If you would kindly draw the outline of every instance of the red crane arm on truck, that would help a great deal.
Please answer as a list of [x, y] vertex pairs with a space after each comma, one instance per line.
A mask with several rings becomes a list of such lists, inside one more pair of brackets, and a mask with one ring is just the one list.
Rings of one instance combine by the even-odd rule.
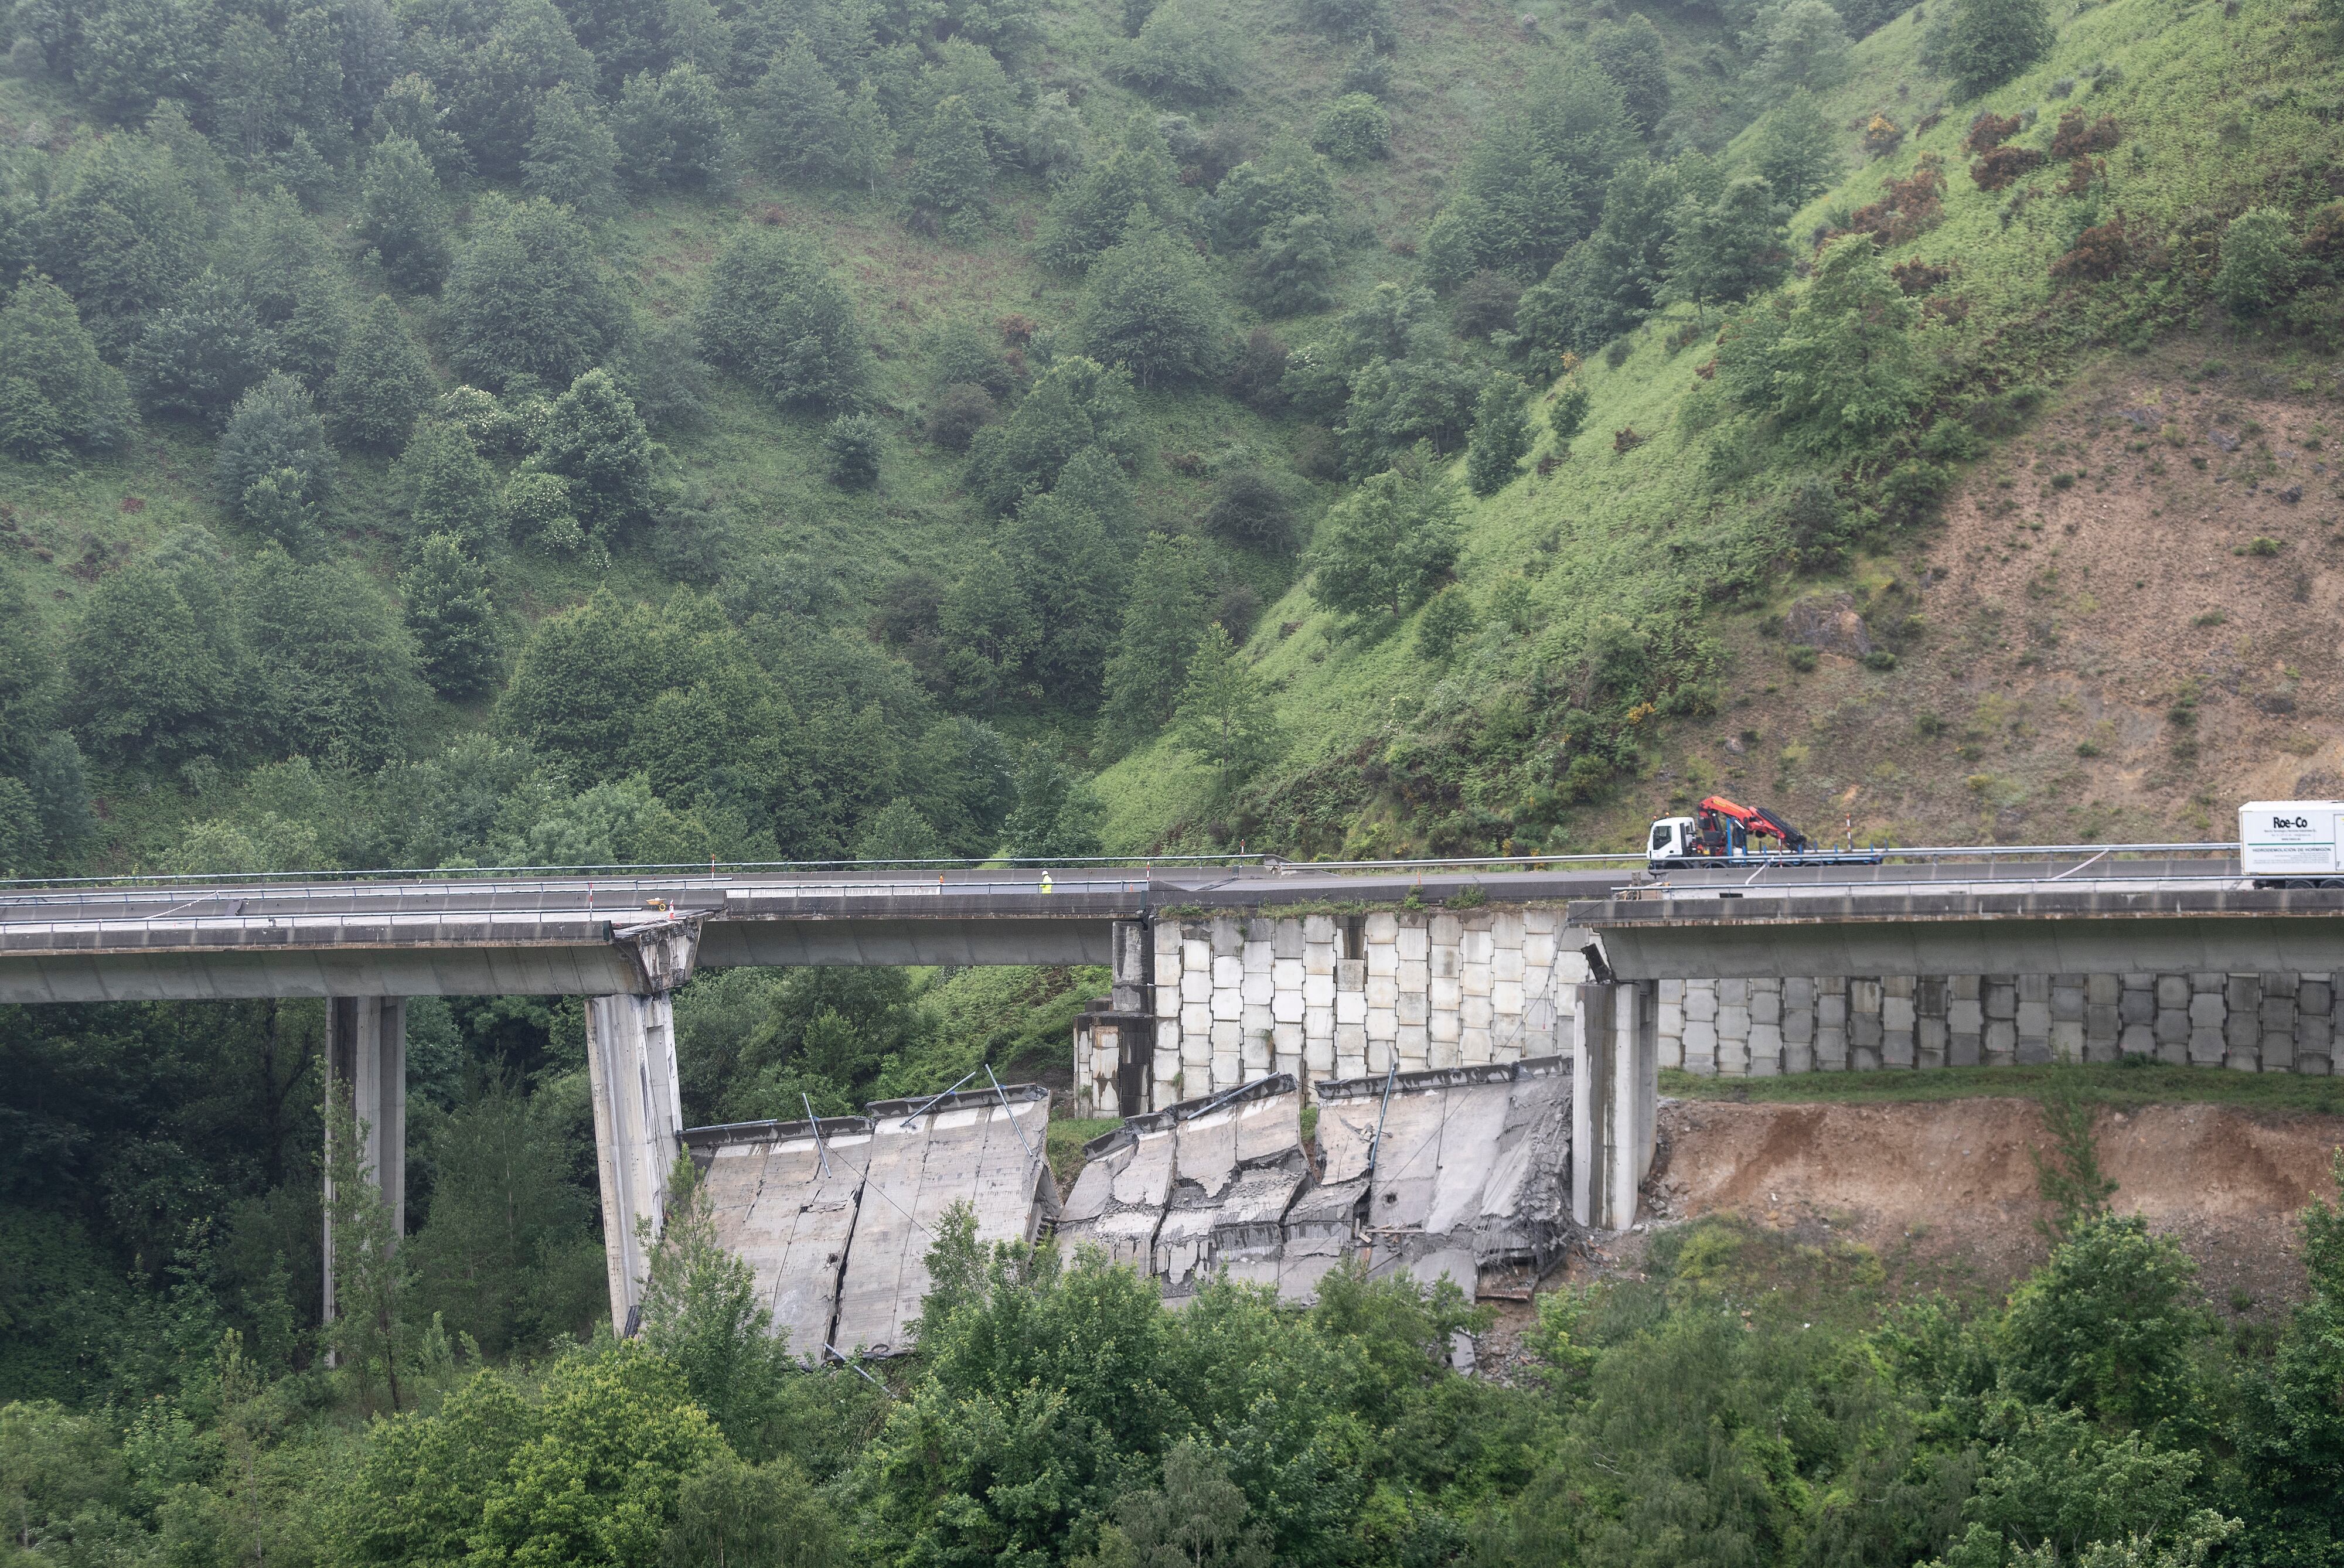
[[1747, 835], [1756, 837], [1771, 837], [1781, 841], [1787, 849], [1799, 850], [1807, 847], [1808, 840], [1797, 829], [1763, 808], [1743, 806], [1721, 795], [1712, 795], [1700, 802], [1696, 810], [1704, 829], [1712, 827], [1717, 818], [1728, 818], [1739, 824]]

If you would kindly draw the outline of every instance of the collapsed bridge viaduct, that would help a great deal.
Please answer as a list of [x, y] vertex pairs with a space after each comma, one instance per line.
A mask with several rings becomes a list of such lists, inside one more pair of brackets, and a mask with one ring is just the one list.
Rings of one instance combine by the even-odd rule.
[[671, 994], [701, 966], [1096, 964], [1110, 968], [1113, 989], [1076, 1027], [1076, 1098], [1093, 1114], [1139, 1115], [1282, 1073], [1303, 1084], [1571, 1057], [1571, 1207], [1579, 1222], [1610, 1229], [1629, 1224], [1651, 1156], [1659, 1067], [1728, 1074], [2114, 1057], [2125, 1053], [2261, 1070], [2333, 1071], [2334, 979], [2344, 968], [2344, 893], [2250, 890], [2220, 861], [2076, 861], [1777, 869], [1761, 897], [1745, 873], [1677, 873], [1656, 884], [1612, 869], [1273, 866], [783, 875], [711, 873], [28, 889], [0, 894], [0, 1003], [317, 996], [328, 998], [328, 1083], [347, 1087], [369, 1132], [362, 1158], [396, 1209], [403, 1182], [405, 996], [557, 993], [583, 996], [613, 1319], [629, 1320], [647, 1268], [635, 1222], [658, 1225], [682, 1133]]

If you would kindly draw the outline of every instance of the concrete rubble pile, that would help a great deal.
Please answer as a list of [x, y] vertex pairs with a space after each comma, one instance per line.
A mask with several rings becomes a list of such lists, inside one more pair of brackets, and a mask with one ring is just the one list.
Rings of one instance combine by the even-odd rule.
[[944, 1214], [957, 1201], [974, 1206], [979, 1239], [1033, 1241], [1057, 1209], [1056, 1186], [1044, 1154], [1049, 1092], [1037, 1085], [1015, 1085], [916, 1101], [878, 1101], [862, 1117], [733, 1125], [688, 1130], [683, 1140], [703, 1174], [720, 1243], [749, 1264], [774, 1329], [803, 1361], [856, 1350], [878, 1356], [907, 1351], [929, 1282], [924, 1259]]
[[1157, 1277], [1168, 1301], [1183, 1301], [1216, 1271], [1275, 1287], [1287, 1300], [1310, 1300], [1322, 1276], [1347, 1258], [1360, 1256], [1374, 1274], [1404, 1270], [1421, 1280], [1448, 1274], [1468, 1293], [1523, 1294], [1577, 1236], [1569, 1214], [1571, 1075], [1564, 1057], [1316, 1084], [1318, 1168], [1299, 1138], [1300, 1090], [1291, 1074], [1273, 1074], [1237, 1090], [1137, 1117], [1087, 1147], [1088, 1159], [1057, 1224], [1059, 1245], [1070, 1254], [1091, 1244]]

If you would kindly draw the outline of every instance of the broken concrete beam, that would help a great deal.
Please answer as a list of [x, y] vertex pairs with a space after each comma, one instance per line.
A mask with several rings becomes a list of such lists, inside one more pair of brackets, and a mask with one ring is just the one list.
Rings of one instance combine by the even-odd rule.
[[1174, 1169], [1176, 1122], [1168, 1109], [1129, 1119], [1121, 1128], [1084, 1146], [1086, 1161], [1059, 1218], [1056, 1240], [1069, 1259], [1086, 1244], [1105, 1248], [1112, 1262], [1129, 1264], [1145, 1271], [1151, 1267], [1157, 1230], [1169, 1196]]

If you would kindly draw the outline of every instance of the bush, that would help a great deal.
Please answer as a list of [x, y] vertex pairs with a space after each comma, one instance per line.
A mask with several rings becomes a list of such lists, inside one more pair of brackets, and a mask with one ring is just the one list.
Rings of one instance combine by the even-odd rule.
[[595, 253], [590, 236], [575, 215], [539, 197], [504, 207], [479, 227], [449, 277], [443, 307], [452, 363], [472, 382], [498, 391], [525, 377], [549, 388], [568, 386], [622, 342], [631, 323], [630, 310]]
[[1054, 362], [1006, 420], [978, 431], [971, 442], [968, 483], [972, 494], [994, 511], [1006, 512], [1027, 492], [1050, 491], [1066, 465], [1086, 448], [1096, 447], [1126, 464], [1137, 453], [1129, 372], [1078, 356], [1065, 356]]
[[1316, 214], [1299, 214], [1265, 231], [1246, 263], [1240, 279], [1240, 293], [1247, 302], [1268, 317], [1278, 318], [1323, 310], [1333, 302], [1334, 249], [1327, 219]]
[[1142, 388], [1193, 380], [1211, 374], [1218, 362], [1226, 308], [1213, 288], [1204, 263], [1192, 247], [1167, 232], [1147, 212], [1136, 213], [1121, 242], [1101, 254], [1091, 268], [1074, 325], [1075, 336], [1086, 351], [1102, 362], [1128, 367]]
[[850, 300], [813, 242], [771, 228], [742, 229], [722, 247], [711, 268], [709, 286], [694, 320], [702, 342], [717, 363], [737, 370], [783, 403], [841, 410], [860, 400], [869, 374], [870, 354]]
[[878, 481], [885, 430], [876, 419], [865, 414], [848, 414], [834, 419], [824, 430], [822, 441], [829, 481], [844, 489], [868, 489]]
[[949, 450], [965, 453], [976, 432], [998, 418], [998, 409], [992, 395], [984, 387], [969, 383], [958, 383], [944, 387], [926, 415], [926, 430], [929, 440]]
[[2238, 316], [2255, 316], [2266, 312], [2289, 294], [2301, 270], [2301, 255], [2284, 212], [2269, 207], [2256, 207], [2241, 213], [2229, 223], [2221, 241], [2219, 268], [2214, 281], [2214, 292], [2224, 307]]
[[1461, 587], [1450, 586], [1434, 596], [1426, 605], [1419, 622], [1415, 646], [1420, 656], [1436, 662], [1447, 659], [1459, 641], [1471, 632], [1476, 622], [1470, 597]]
[[1584, 427], [1590, 411], [1591, 397], [1575, 375], [1566, 379], [1557, 389], [1548, 410], [1548, 422], [1559, 445], [1565, 448]]
[[729, 156], [729, 142], [717, 86], [691, 64], [685, 62], [654, 78], [646, 72], [628, 78], [611, 126], [621, 154], [620, 171], [638, 190], [704, 189], [720, 178]]
[[1517, 311], [1523, 291], [1521, 285], [1500, 273], [1486, 270], [1475, 274], [1459, 288], [1450, 306], [1451, 329], [1462, 339], [1485, 339], [1493, 332], [1510, 332], [1515, 329]]
[[136, 428], [136, 420], [121, 373], [104, 362], [68, 296], [45, 278], [35, 277], [18, 284], [0, 312], [0, 449], [28, 460], [63, 461], [71, 449], [98, 450], [117, 444]]
[[1312, 146], [1340, 164], [1354, 165], [1387, 157], [1389, 148], [1390, 123], [1387, 111], [1374, 97], [1363, 93], [1353, 93], [1337, 98], [1319, 111], [1313, 125]]
[[1294, 538], [1292, 506], [1281, 491], [1257, 469], [1246, 468], [1232, 470], [1218, 481], [1202, 522], [1207, 532], [1228, 543], [1239, 547], [1281, 553], [1292, 548]]
[[1391, 0], [1301, 0], [1299, 10], [1304, 23], [1340, 39], [1367, 39], [1370, 44], [1395, 36]]
[[1137, 36], [1119, 46], [1113, 54], [1114, 75], [1152, 96], [1185, 101], [1206, 101], [1230, 93], [1237, 86], [1240, 63], [1235, 39], [1201, 0], [1165, 0], [1149, 17]]
[[1973, 99], [2011, 80], [2049, 51], [2056, 36], [2045, 0], [1956, 0], [1952, 24], [1945, 41], [1945, 66], [1961, 99]]
[[1476, 494], [1486, 497], [1499, 492], [1518, 475], [1521, 461], [1530, 450], [1532, 436], [1524, 409], [1527, 389], [1517, 377], [1502, 372], [1492, 377], [1479, 398], [1467, 457], [1469, 483]]

